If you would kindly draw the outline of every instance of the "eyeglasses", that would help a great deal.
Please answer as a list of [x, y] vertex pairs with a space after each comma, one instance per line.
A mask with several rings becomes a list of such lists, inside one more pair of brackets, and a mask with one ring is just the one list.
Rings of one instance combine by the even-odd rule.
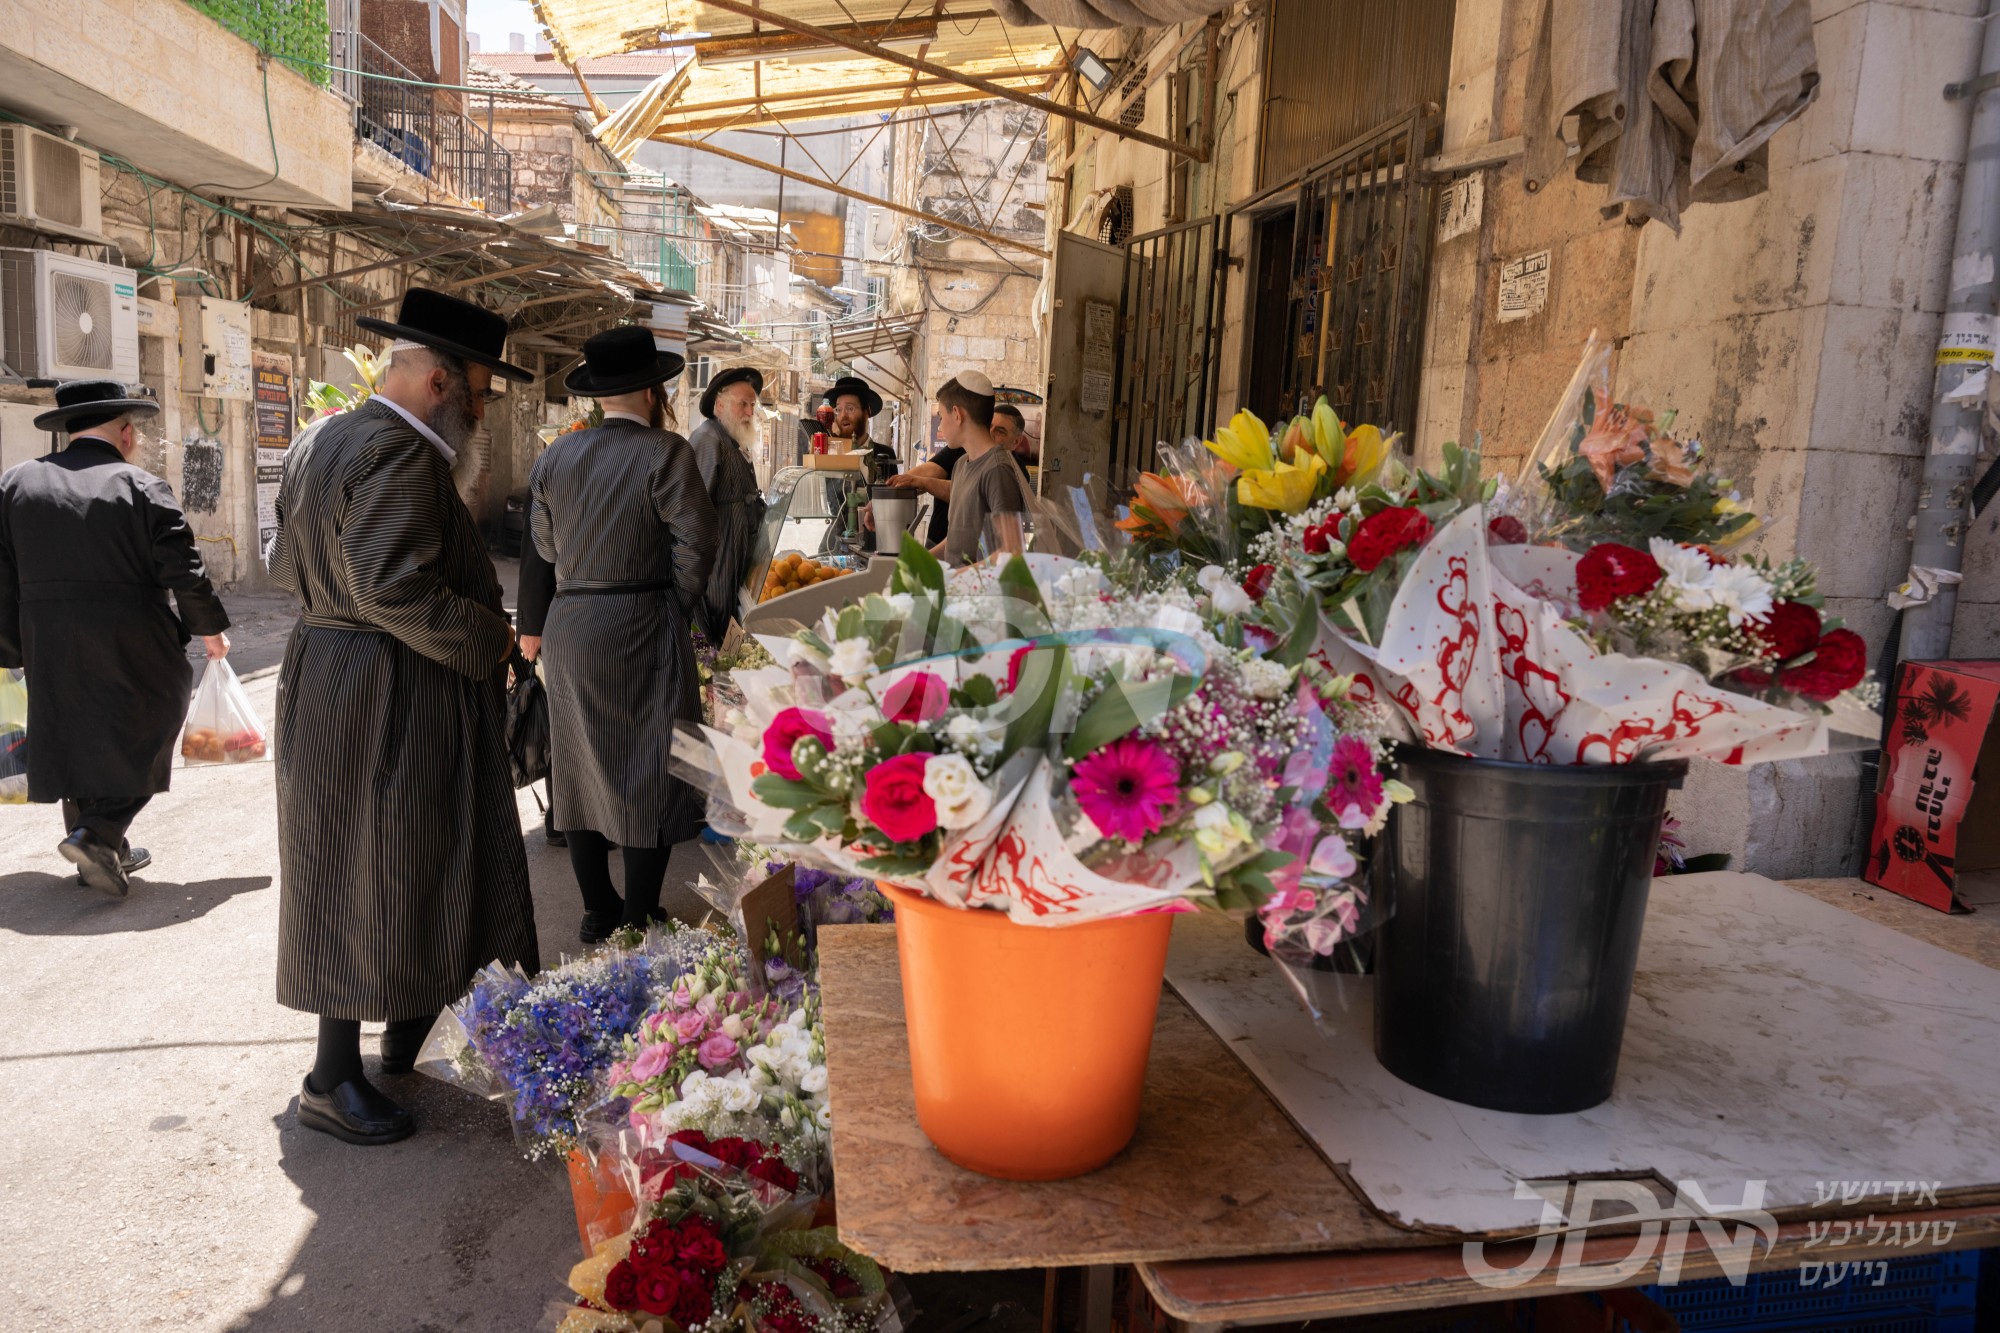
[[488, 405], [501, 401], [506, 396], [503, 390], [492, 388], [480, 391], [477, 397], [481, 403]]

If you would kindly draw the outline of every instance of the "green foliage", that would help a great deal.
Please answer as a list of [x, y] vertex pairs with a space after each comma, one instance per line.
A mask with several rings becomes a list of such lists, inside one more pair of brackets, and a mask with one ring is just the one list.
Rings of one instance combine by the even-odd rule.
[[1728, 498], [1729, 481], [1698, 472], [1685, 487], [1648, 476], [1647, 462], [1631, 462], [1618, 470], [1611, 490], [1607, 495], [1585, 457], [1574, 456], [1557, 468], [1539, 468], [1558, 517], [1552, 533], [1573, 550], [1582, 551], [1607, 540], [1643, 547], [1654, 536], [1690, 545], [1721, 545], [1756, 521], [1749, 511], [1718, 512], [1717, 503]]
[[328, 59], [330, 48], [330, 28], [327, 7], [316, 0], [187, 0], [192, 7], [270, 55], [291, 65], [299, 73], [322, 87], [329, 82]]
[[1123, 681], [1121, 672], [1081, 715], [1064, 751], [1069, 759], [1079, 759], [1129, 734], [1137, 728], [1163, 715], [1191, 695], [1197, 682], [1190, 676], [1159, 677], [1134, 684]]

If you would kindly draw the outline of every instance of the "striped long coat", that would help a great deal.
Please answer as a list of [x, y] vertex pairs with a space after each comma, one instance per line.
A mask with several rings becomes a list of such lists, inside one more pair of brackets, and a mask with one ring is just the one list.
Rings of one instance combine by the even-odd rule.
[[389, 407], [372, 402], [308, 428], [289, 449], [277, 501], [278, 534], [270, 558], [274, 581], [305, 603], [281, 669], [275, 735], [282, 877], [277, 998], [288, 1007], [343, 1019], [386, 1021], [430, 1015], [459, 998], [476, 970], [495, 959], [536, 970], [538, 954], [520, 822], [503, 748], [504, 678], [509, 632], [497, 579], [470, 514], [456, 494], [446, 458]]
[[703, 421], [688, 438], [716, 516], [716, 552], [706, 591], [703, 626], [711, 641], [720, 645], [731, 620], [739, 614], [740, 594], [755, 560], [765, 505], [757, 486], [755, 467], [721, 422], [711, 417]]
[[534, 545], [556, 568], [557, 592], [543, 629], [542, 659], [550, 709], [552, 807], [563, 830], [592, 830], [620, 847], [662, 847], [696, 836], [706, 811], [703, 795], [669, 774], [668, 761], [676, 722], [700, 720], [700, 693], [689, 628], [701, 608], [715, 552], [715, 516], [689, 443], [677, 434], [614, 419], [600, 427], [560, 436], [537, 461], [530, 477], [530, 522]]

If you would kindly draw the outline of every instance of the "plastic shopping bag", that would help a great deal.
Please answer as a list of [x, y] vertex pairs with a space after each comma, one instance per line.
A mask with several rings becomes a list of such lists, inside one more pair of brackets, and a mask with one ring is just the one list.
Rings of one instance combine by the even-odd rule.
[[270, 751], [263, 727], [237, 677], [225, 659], [209, 660], [194, 695], [182, 736], [181, 753], [188, 764], [246, 762], [265, 759]]
[[24, 674], [19, 669], [0, 670], [0, 804], [23, 804], [28, 800], [27, 771], [27, 696]]

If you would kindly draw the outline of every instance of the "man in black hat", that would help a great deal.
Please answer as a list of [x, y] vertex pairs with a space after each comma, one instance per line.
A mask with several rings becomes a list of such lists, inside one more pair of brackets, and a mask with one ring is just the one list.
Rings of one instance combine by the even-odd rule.
[[765, 506], [758, 490], [755, 468], [748, 454], [758, 443], [756, 414], [764, 380], [761, 371], [742, 365], [723, 370], [713, 377], [699, 401], [703, 420], [688, 439], [717, 517], [717, 546], [705, 599], [704, 632], [718, 647], [739, 607], [739, 592], [749, 576]]
[[210, 660], [226, 656], [228, 618], [214, 591], [188, 524], [167, 482], [130, 463], [139, 443], [135, 419], [159, 412], [153, 399], [132, 397], [114, 381], [76, 381], [57, 387], [55, 409], [35, 418], [37, 429], [68, 432], [68, 446], [0, 476], [0, 667], [24, 668], [29, 697], [29, 800], [62, 803], [67, 836], [58, 848], [85, 884], [122, 899], [129, 891], [128, 875], [150, 862], [149, 854], [126, 843], [126, 830], [154, 794], [168, 790], [173, 746], [188, 711], [192, 671], [183, 647], [198, 634]]
[[[532, 539], [541, 556], [554, 564], [557, 586], [542, 635], [550, 720], [552, 803], [585, 904], [579, 938], [593, 944], [623, 925], [643, 928], [656, 919], [671, 847], [698, 834], [706, 811], [703, 795], [671, 774], [668, 761], [677, 725], [701, 720], [699, 685], [690, 629], [703, 605], [716, 549], [715, 516], [689, 441], [663, 428], [666, 401], [661, 386], [679, 377], [684, 358], [657, 348], [649, 329], [625, 325], [587, 340], [584, 361], [564, 382], [571, 393], [599, 399], [604, 424], [561, 436], [537, 460], [530, 477]], [[611, 847], [621, 849], [625, 894], [614, 889], [608, 868]]]
[[481, 422], [494, 373], [524, 382], [533, 374], [502, 360], [508, 322], [473, 304], [417, 287], [406, 294], [396, 322], [363, 316], [357, 323], [394, 338], [378, 392], [355, 409], [313, 423], [288, 450], [276, 504], [278, 532], [269, 558], [274, 581], [304, 603], [281, 668], [276, 732], [281, 881], [278, 993], [280, 1004], [320, 1015], [318, 1052], [299, 1098], [299, 1124], [356, 1144], [390, 1143], [414, 1132], [414, 1119], [364, 1077], [359, 1048], [360, 1022], [387, 1022], [380, 1047], [383, 1073], [408, 1073], [430, 1023], [489, 961], [536, 970], [538, 953], [520, 824], [503, 742], [505, 665], [513, 645], [497, 578], [477, 526], [454, 488], [450, 465]]
[[828, 446], [836, 453], [858, 453], [870, 455], [871, 480], [885, 481], [898, 470], [900, 464], [889, 445], [872, 441], [869, 436], [869, 423], [882, 409], [883, 403], [879, 394], [861, 378], [852, 375], [840, 377], [824, 394], [824, 402], [834, 409], [835, 416]]

